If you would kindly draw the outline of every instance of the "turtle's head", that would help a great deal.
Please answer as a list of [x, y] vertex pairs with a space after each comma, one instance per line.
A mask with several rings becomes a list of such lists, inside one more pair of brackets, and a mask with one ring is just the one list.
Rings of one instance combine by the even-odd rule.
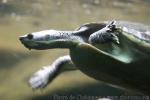
[[21, 36], [19, 37], [20, 41], [24, 44], [24, 46], [30, 49], [45, 49], [60, 48], [70, 48], [68, 47], [75, 45], [71, 43], [73, 43], [78, 41], [78, 39], [75, 39], [77, 38], [73, 36], [70, 31], [63, 31], [49, 30], [45, 30], [43, 31], [30, 33], [23, 36]]

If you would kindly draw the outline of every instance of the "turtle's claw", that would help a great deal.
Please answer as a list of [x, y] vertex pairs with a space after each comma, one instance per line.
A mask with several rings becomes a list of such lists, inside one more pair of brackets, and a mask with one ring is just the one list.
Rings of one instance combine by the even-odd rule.
[[114, 20], [110, 22], [107, 26], [110, 32], [112, 32], [116, 30], [116, 21]]
[[33, 89], [39, 89], [43, 88], [48, 84], [49, 78], [49, 72], [48, 67], [45, 67], [41, 69], [34, 74], [33, 73], [33, 77], [32, 75], [28, 82], [30, 87]]
[[46, 85], [42, 82], [43, 80], [39, 78], [38, 77], [38, 76], [34, 77], [31, 77], [29, 81], [29, 85], [33, 88], [31, 89], [36, 89], [40, 88], [44, 85]]

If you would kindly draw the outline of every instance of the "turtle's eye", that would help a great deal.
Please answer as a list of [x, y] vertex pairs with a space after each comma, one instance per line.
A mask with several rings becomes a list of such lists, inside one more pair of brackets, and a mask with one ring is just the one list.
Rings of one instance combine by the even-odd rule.
[[27, 37], [29, 40], [33, 39], [33, 35], [32, 34], [28, 34]]

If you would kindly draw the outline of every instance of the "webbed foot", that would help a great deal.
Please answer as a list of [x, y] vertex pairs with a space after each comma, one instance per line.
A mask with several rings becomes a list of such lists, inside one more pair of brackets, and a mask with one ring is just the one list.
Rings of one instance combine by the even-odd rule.
[[113, 42], [119, 44], [118, 34], [116, 26], [116, 21], [111, 21], [113, 22], [108, 23], [105, 27], [97, 31], [90, 35], [89, 40], [88, 40], [90, 44], [95, 44], [104, 43]]
[[43, 88], [47, 85], [49, 81], [50, 72], [49, 68], [50, 70], [50, 67], [44, 67], [32, 75], [30, 79], [29, 80], [29, 84], [33, 90], [34, 89]]
[[50, 66], [46, 66], [41, 69], [32, 75], [28, 82], [30, 87], [33, 89], [40, 89], [46, 87], [50, 81], [52, 81], [59, 73], [59, 71], [64, 64], [71, 62], [71, 59], [69, 55], [65, 55], [67, 56], [60, 57], [53, 62]]

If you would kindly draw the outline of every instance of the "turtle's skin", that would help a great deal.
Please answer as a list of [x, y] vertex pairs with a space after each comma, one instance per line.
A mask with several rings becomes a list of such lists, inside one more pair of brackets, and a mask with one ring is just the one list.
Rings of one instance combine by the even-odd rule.
[[103, 81], [107, 84], [111, 84], [115, 86], [122, 87], [126, 89], [133, 90], [141, 93], [150, 95], [150, 65], [150, 27], [145, 25], [131, 22], [121, 21], [117, 21], [107, 22], [108, 21], [100, 23], [93, 23], [82, 25], [78, 30], [72, 31], [65, 31], [47, 30], [38, 32], [34, 32], [20, 37], [20, 39], [24, 46], [30, 49], [35, 49], [40, 50], [56, 48], [68, 48], [70, 51], [70, 55], [58, 58], [50, 67], [45, 67], [37, 72], [30, 78], [29, 82], [32, 88], [41, 88], [47, 85], [54, 77], [63, 64], [67, 63], [71, 63], [84, 73], [89, 76], [101, 81]]

